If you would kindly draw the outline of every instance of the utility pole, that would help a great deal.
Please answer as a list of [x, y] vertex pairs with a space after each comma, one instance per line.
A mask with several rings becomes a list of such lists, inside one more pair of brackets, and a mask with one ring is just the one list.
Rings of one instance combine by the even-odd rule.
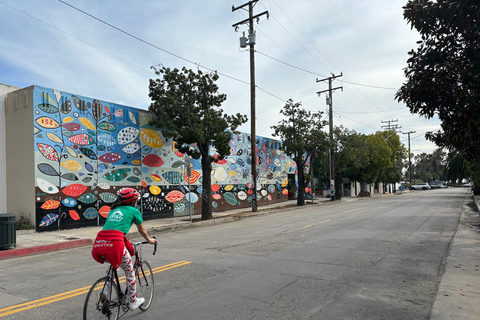
[[[248, 24], [249, 26], [248, 44], [250, 47], [250, 66], [251, 88], [250, 86], [251, 94], [251, 115], [250, 119], [251, 123], [251, 171], [253, 183], [252, 198], [252, 212], [257, 212], [257, 201], [256, 197], [257, 187], [257, 171], [256, 166], [257, 162], [256, 151], [256, 130], [255, 93], [255, 67], [254, 56], [255, 34], [253, 26], [253, 21], [266, 13], [268, 19], [268, 10], [256, 15], [253, 15], [253, 9], [258, 0], [252, 0], [238, 7], [232, 6], [232, 12], [248, 6], [249, 18], [232, 25], [237, 30], [238, 26], [242, 24]], [[240, 47], [245, 48], [247, 44], [247, 39], [244, 35], [240, 40]]]
[[410, 187], [412, 184], [412, 167], [411, 160], [410, 143], [410, 134], [415, 133], [417, 132], [413, 131], [410, 131], [408, 132], [402, 132], [403, 134], [407, 134], [408, 136], [408, 145], [409, 163], [409, 179]]
[[403, 127], [396, 125], [398, 124], [392, 125], [391, 123], [399, 122], [398, 121], [398, 119], [391, 119], [393, 120], [380, 121], [383, 123], [388, 123], [388, 125], [380, 127], [384, 129], [384, 131], [392, 131], [396, 132], [397, 130], [398, 129]]
[[329, 105], [329, 124], [330, 146], [329, 150], [330, 170], [330, 184], [331, 192], [330, 199], [331, 201], [335, 200], [335, 183], [334, 160], [334, 151], [333, 128], [333, 95], [332, 95], [335, 90], [340, 89], [343, 91], [343, 87], [332, 88], [332, 83], [335, 78], [342, 77], [342, 73], [336, 76], [332, 72], [332, 76], [324, 79], [318, 80], [317, 78], [316, 83], [328, 80], [329, 84], [329, 89], [317, 92], [318, 95], [320, 96], [321, 93], [328, 92], [329, 94], [327, 97], [327, 105]]

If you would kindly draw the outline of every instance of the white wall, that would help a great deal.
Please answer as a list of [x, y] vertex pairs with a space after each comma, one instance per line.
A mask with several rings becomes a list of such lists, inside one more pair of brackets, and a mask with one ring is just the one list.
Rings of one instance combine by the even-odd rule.
[[5, 110], [5, 101], [8, 93], [20, 89], [20, 88], [15, 87], [3, 84], [0, 83], [0, 213], [7, 213], [7, 197], [6, 174], [6, 133]]

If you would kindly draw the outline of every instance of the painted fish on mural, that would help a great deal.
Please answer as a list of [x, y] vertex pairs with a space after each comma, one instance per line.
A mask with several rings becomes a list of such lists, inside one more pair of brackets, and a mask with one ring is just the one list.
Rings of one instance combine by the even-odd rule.
[[47, 117], [43, 116], [36, 119], [35, 122], [40, 126], [47, 129], [54, 129], [59, 127], [60, 125], [57, 121], [49, 117]]
[[94, 124], [88, 119], [84, 117], [79, 117], [78, 119], [82, 125], [88, 129], [93, 130], [95, 130], [96, 129]]
[[61, 202], [56, 200], [51, 199], [42, 204], [41, 208], [45, 210], [50, 210], [57, 209], [59, 207]]
[[59, 192], [59, 190], [55, 185], [50, 182], [40, 178], [37, 178], [37, 184], [40, 189], [44, 192], [48, 194], [55, 194]]
[[89, 208], [88, 208], [84, 211], [83, 216], [87, 219], [91, 220], [97, 218], [98, 214], [98, 212], [95, 208], [91, 207]]
[[191, 174], [189, 178], [186, 171], [185, 174], [185, 181], [189, 182], [191, 184], [195, 183], [200, 178], [201, 174], [197, 171], [193, 169], [191, 169]]
[[78, 213], [74, 210], [69, 210], [69, 214], [72, 219], [76, 221], [80, 220], [80, 217]]
[[71, 102], [70, 99], [67, 99], [67, 100], [63, 102], [60, 108], [60, 110], [63, 114], [67, 114], [71, 112], [72, 110]]
[[77, 200], [83, 203], [88, 204], [94, 203], [97, 199], [97, 197], [92, 193], [84, 193], [86, 194], [82, 194]]
[[[161, 177], [159, 175], [155, 174], [151, 174], [150, 176], [153, 180], [158, 182], [162, 181]], [[148, 181], [147, 178], [146, 180]]]
[[37, 107], [38, 108], [42, 111], [49, 114], [53, 114], [58, 112], [58, 108], [57, 108], [53, 105], [46, 103], [41, 103], [43, 104], [38, 104]]
[[77, 201], [72, 198], [65, 198], [61, 201], [62, 203], [62, 204], [68, 207], [73, 207], [77, 205]]
[[130, 143], [122, 148], [122, 151], [128, 154], [133, 154], [135, 153], [140, 149], [140, 145], [137, 143]]
[[158, 167], [163, 165], [164, 163], [163, 159], [157, 155], [155, 154], [150, 154], [146, 156], [145, 156], [143, 160], [142, 159], [143, 164], [149, 167]]
[[135, 125], [137, 125], [137, 121], [135, 115], [130, 111], [128, 111], [130, 121]]
[[54, 142], [59, 143], [63, 143], [63, 140], [59, 137], [53, 133], [49, 132], [46, 133], [46, 134], [49, 139]]
[[128, 181], [133, 183], [137, 183], [141, 181], [141, 179], [137, 177], [131, 176], [133, 177], [128, 177], [127, 180]]
[[178, 184], [182, 182], [183, 180], [183, 174], [180, 172], [174, 171], [170, 171], [162, 174], [163, 177], [168, 183], [173, 184]]
[[84, 100], [82, 100], [77, 97], [73, 95], [72, 94], [72, 99], [77, 109], [81, 111], [86, 111], [87, 109], [86, 105]]
[[79, 130], [81, 126], [80, 124], [72, 122], [68, 123], [66, 123], [62, 125], [63, 127], [69, 131], [74, 132]]
[[77, 171], [81, 169], [82, 168], [81, 164], [74, 160], [70, 159], [61, 163], [62, 166], [67, 169], [71, 171]]
[[86, 162], [85, 163], [85, 169], [88, 171], [93, 173], [94, 169], [92, 165], [90, 163]]
[[102, 130], [112, 132], [116, 130], [116, 125], [113, 123], [104, 121], [104, 122], [99, 123], [97, 127]]
[[61, 178], [64, 179], [72, 181], [74, 181], [78, 180], [78, 177], [73, 173], [65, 173], [61, 175]]
[[[107, 133], [102, 133], [98, 135], [98, 142], [99, 144], [107, 147], [112, 146], [116, 144], [116, 140], [115, 139], [111, 134]], [[99, 149], [100, 151], [100, 146]]]
[[149, 188], [150, 192], [154, 195], [156, 195], [160, 194], [161, 190], [162, 189], [158, 186], [150, 186]]
[[107, 218], [111, 208], [110, 207], [110, 206], [105, 205], [101, 207], [98, 212], [100, 215], [101, 216], [106, 219]]
[[140, 136], [143, 142], [147, 145], [153, 148], [161, 148], [164, 144], [158, 132], [152, 129], [142, 129], [140, 132]]
[[166, 200], [172, 203], [178, 202], [178, 201], [182, 200], [185, 196], [183, 193], [177, 190], [175, 190], [170, 192], [165, 196], [165, 198]]
[[181, 213], [185, 210], [186, 207], [184, 203], [180, 202], [178, 203], [176, 203], [174, 207], [176, 212]]
[[95, 144], [95, 139], [89, 135], [87, 134], [77, 134], [67, 139], [69, 140], [69, 141], [78, 145], [90, 145]]
[[134, 141], [137, 137], [139, 133], [139, 129], [138, 129], [134, 127], [126, 127], [119, 131], [117, 138], [118, 144], [125, 145], [123, 144], [128, 144]]
[[224, 199], [231, 205], [235, 205], [237, 204], [237, 200], [234, 194], [230, 192], [225, 192], [223, 195]]
[[51, 176], [58, 176], [59, 174], [55, 168], [54, 168], [50, 165], [46, 163], [41, 163], [37, 165], [38, 170], [44, 174]]
[[98, 182], [98, 187], [101, 189], [106, 190], [110, 189], [110, 187], [107, 183], [103, 182], [99, 183]]
[[49, 226], [57, 220], [59, 216], [59, 214], [50, 213], [46, 215], [42, 218], [42, 219], [39, 225], [39, 227], [47, 227]]
[[96, 160], [97, 158], [96, 154], [95, 153], [92, 149], [83, 147], [79, 148], [79, 149], [84, 155], [93, 160]]
[[75, 184], [72, 184], [63, 188], [62, 192], [66, 195], [71, 197], [75, 197], [79, 196], [84, 193], [87, 189], [88, 187], [82, 184], [77, 184], [79, 183]]
[[99, 196], [102, 200], [104, 202], [108, 203], [112, 203], [116, 201], [117, 200], [117, 196], [115, 194], [108, 192], [102, 192], [104, 193], [100, 193]]
[[121, 109], [117, 109], [114, 113], [115, 117], [123, 117], [123, 110]]
[[109, 181], [121, 181], [125, 179], [128, 175], [131, 170], [130, 168], [126, 168], [124, 169], [118, 169], [112, 170], [112, 171], [107, 173], [102, 176], [103, 178]]
[[120, 161], [122, 158], [123, 157], [119, 154], [115, 152], [109, 152], [98, 157], [98, 160], [102, 162], [110, 163], [114, 163]]
[[94, 99], [93, 101], [92, 108], [92, 112], [95, 119], [97, 122], [102, 116], [102, 105], [98, 99]]

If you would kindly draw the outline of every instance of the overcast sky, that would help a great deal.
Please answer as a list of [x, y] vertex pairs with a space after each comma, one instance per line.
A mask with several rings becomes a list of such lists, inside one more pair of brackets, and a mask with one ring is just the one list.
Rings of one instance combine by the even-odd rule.
[[[228, 0], [195, 1], [191, 0], [135, 1], [105, 0], [101, 1], [65, 0], [0, 0], [0, 83], [23, 88], [32, 85], [37, 85], [143, 109], [149, 107], [148, 87], [149, 79], [156, 77], [150, 67], [158, 65], [174, 68], [217, 70], [220, 74], [218, 85], [227, 98], [222, 107], [226, 113], [241, 113], [250, 116], [250, 75], [248, 50], [239, 48], [239, 39], [249, 26], [241, 25], [237, 33], [231, 25], [249, 17], [247, 10], [232, 11], [232, 5], [238, 7], [248, 1]], [[269, 10], [269, 20], [263, 15], [255, 26], [256, 32], [255, 58], [257, 93], [256, 109], [257, 121], [257, 135], [272, 137], [273, 131], [270, 127], [282, 119], [280, 112], [288, 98], [301, 103], [304, 109], [327, 112], [326, 95], [317, 96], [316, 92], [328, 89], [328, 82], [315, 82], [331, 75], [344, 74], [333, 82], [334, 87], [343, 86], [344, 91], [336, 90], [333, 95], [334, 123], [365, 134], [370, 134], [382, 129], [383, 121], [398, 119], [402, 131], [417, 131], [410, 136], [412, 153], [430, 152], [437, 147], [424, 139], [425, 131], [440, 129], [440, 123], [437, 119], [429, 120], [411, 114], [405, 106], [393, 100], [395, 93], [405, 80], [402, 69], [406, 67], [407, 52], [416, 47], [416, 41], [420, 38], [415, 30], [411, 30], [404, 19], [402, 7], [408, 0], [301, 0], [260, 0], [255, 7], [255, 14]], [[239, 128], [243, 132], [250, 133], [250, 122]], [[408, 147], [407, 135], [400, 134], [401, 141]]]

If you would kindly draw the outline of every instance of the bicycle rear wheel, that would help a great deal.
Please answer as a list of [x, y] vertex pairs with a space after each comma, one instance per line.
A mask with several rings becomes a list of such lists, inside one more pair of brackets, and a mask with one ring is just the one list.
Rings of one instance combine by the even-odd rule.
[[152, 270], [149, 263], [147, 261], [143, 260], [140, 266], [137, 267], [135, 271], [137, 281], [136, 286], [137, 297], [145, 298], [145, 303], [139, 308], [143, 311], [146, 311], [150, 306], [153, 299], [154, 293], [154, 279]]
[[121, 303], [117, 285], [113, 283], [109, 285], [109, 289], [105, 289], [106, 287], [107, 277], [103, 277], [96, 281], [91, 287], [86, 297], [84, 306], [83, 315], [83, 320], [98, 319], [106, 319], [117, 320], [119, 315]]

